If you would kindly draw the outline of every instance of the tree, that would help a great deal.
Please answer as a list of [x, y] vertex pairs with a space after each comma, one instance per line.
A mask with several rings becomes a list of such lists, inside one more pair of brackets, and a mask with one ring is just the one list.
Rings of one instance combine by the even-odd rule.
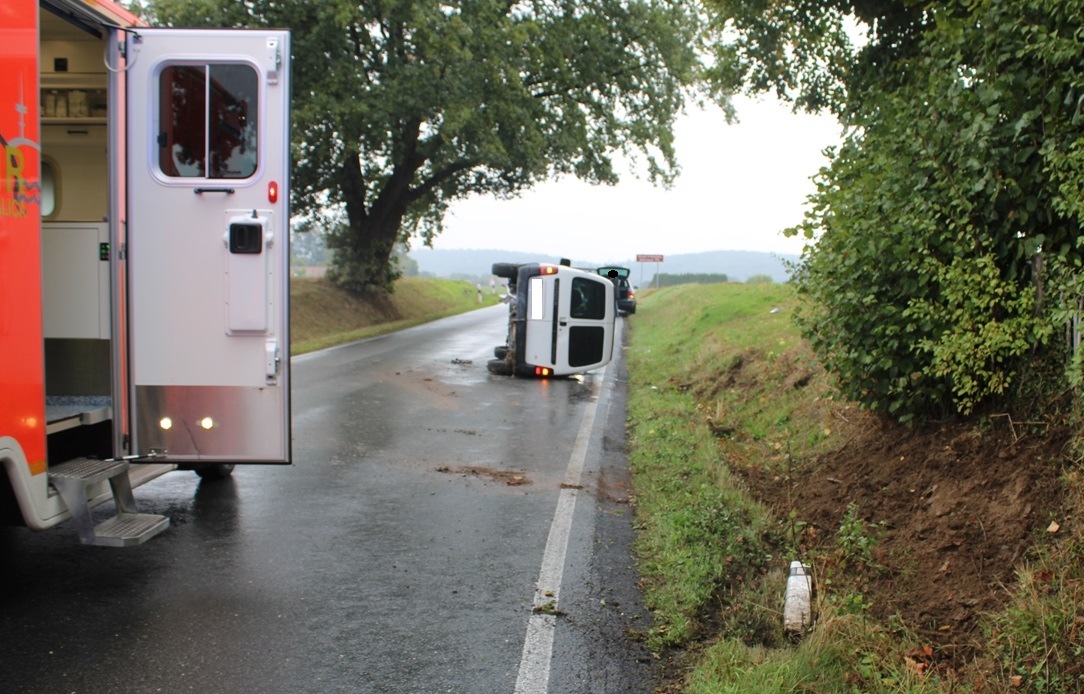
[[331, 229], [327, 240], [335, 255], [331, 278], [352, 293], [388, 288], [398, 273], [388, 261], [396, 244], [416, 232], [428, 244], [439, 232], [449, 202], [471, 194], [515, 195], [541, 180], [568, 173], [598, 184], [616, 182], [615, 156], [627, 158], [653, 181], [668, 183], [676, 173], [671, 126], [698, 79], [702, 24], [696, 6], [682, 0], [568, 0], [560, 3], [453, 0], [438, 3], [409, 0], [247, 0], [152, 0], [151, 9], [158, 19], [174, 24], [272, 25], [292, 28], [294, 109], [294, 209], [311, 216], [344, 211], [346, 224]]
[[[1036, 362], [1064, 359], [1063, 343], [1051, 339], [1065, 324], [1056, 300], [1080, 296], [1071, 279], [1084, 260], [1081, 238], [1084, 131], [1084, 87], [1078, 58], [1084, 51], [1084, 3], [1079, 0], [950, 0], [924, 4], [873, 2], [868, 46], [833, 54], [846, 11], [859, 11], [858, 2], [729, 2], [753, 29], [737, 42], [731, 73], [757, 91], [773, 85], [800, 107], [831, 107], [851, 129], [820, 176], [809, 215], [796, 231], [811, 239], [794, 280], [804, 300], [798, 317], [804, 333], [848, 397], [906, 422], [953, 412], [965, 414], [1008, 398]], [[781, 35], [770, 30], [783, 15], [799, 23]], [[886, 28], [882, 20], [896, 10], [899, 19]], [[834, 19], [819, 18], [813, 7], [827, 9]]]
[[[725, 92], [770, 93], [802, 110], [815, 111], [826, 110], [845, 120], [869, 89], [875, 92], [892, 76], [892, 67], [913, 54], [930, 21], [925, 4], [903, 0], [709, 0], [717, 27], [729, 38], [714, 45], [715, 65], [711, 75], [717, 88]], [[861, 47], [851, 37], [864, 33]]]

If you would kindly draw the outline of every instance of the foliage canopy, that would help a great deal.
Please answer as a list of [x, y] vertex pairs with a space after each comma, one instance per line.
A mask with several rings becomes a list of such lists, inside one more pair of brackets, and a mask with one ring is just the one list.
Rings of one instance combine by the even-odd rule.
[[[920, 5], [903, 2], [797, 2], [719, 2], [742, 37], [722, 49], [734, 55], [733, 76], [755, 91], [773, 88], [802, 108], [831, 108], [849, 128], [843, 145], [829, 153], [832, 161], [819, 175], [809, 214], [796, 232], [810, 239], [795, 280], [805, 300], [799, 320], [804, 333], [849, 397], [905, 422], [1006, 403], [1035, 361], [1063, 358], [1066, 304], [1081, 296], [1074, 277], [1082, 262], [1080, 228], [1084, 206], [1084, 77], [1079, 58], [1084, 52], [1084, 4], [1079, 0], [951, 0]], [[844, 42], [846, 15], [866, 21], [868, 43], [858, 49]], [[780, 17], [796, 23], [786, 28]]]
[[427, 244], [438, 233], [449, 202], [471, 194], [513, 195], [548, 177], [569, 173], [595, 183], [613, 183], [618, 179], [615, 154], [633, 161], [653, 181], [668, 182], [676, 173], [671, 126], [698, 79], [702, 18], [695, 5], [679, 0], [571, 0], [567, 2], [471, 0], [428, 2], [412, 0], [246, 0], [150, 0], [151, 11], [158, 20], [173, 24], [291, 27], [293, 44], [294, 134], [294, 209], [327, 227], [335, 257], [332, 277], [350, 292], [389, 287], [398, 272], [388, 261], [395, 244], [416, 232]]

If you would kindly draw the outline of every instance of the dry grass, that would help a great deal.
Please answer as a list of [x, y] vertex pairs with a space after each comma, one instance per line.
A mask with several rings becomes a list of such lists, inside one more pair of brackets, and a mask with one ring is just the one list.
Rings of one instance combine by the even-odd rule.
[[477, 287], [464, 281], [418, 278], [404, 278], [396, 283], [394, 293], [357, 299], [323, 279], [295, 278], [291, 281], [291, 354], [295, 355], [400, 329], [496, 303], [498, 297], [487, 289], [483, 291], [481, 304]]

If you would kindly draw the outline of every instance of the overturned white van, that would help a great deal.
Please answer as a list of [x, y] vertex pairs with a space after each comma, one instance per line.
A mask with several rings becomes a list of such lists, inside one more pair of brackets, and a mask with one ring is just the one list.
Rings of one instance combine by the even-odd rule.
[[572, 268], [565, 260], [558, 265], [539, 263], [494, 263], [492, 274], [508, 280], [509, 321], [506, 343], [495, 348], [495, 358], [487, 365], [494, 374], [533, 377], [564, 376], [588, 371], [605, 366], [612, 359], [616, 310], [613, 282], [595, 273]]

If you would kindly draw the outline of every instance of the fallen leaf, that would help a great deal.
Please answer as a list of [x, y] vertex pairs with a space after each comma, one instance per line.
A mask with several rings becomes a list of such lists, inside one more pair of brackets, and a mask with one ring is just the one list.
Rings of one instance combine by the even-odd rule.
[[920, 675], [924, 674], [927, 664], [905, 656], [905, 663], [911, 670]]
[[1009, 677], [1010, 682], [1014, 688], [1021, 688], [1023, 679], [1022, 676], [1016, 675]]
[[1060, 525], [1056, 522], [1052, 521], [1048, 527], [1047, 532], [1051, 534], [1057, 533], [1060, 529]]
[[557, 608], [555, 601], [549, 601], [547, 602], [532, 608], [533, 613], [551, 615], [556, 617], [565, 616], [565, 612]]

